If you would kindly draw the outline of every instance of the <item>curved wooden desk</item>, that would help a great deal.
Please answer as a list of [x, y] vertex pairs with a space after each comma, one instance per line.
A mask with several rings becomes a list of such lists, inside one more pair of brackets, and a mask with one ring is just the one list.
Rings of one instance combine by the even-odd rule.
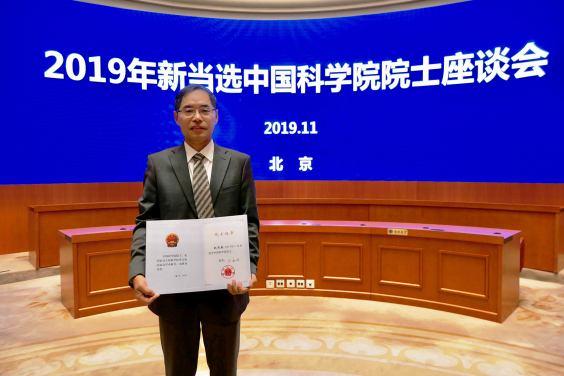
[[261, 220], [299, 220], [305, 218], [313, 220], [332, 220], [377, 221], [421, 223], [433, 223], [447, 225], [514, 229], [521, 230], [526, 243], [524, 267], [557, 273], [564, 268], [564, 208], [559, 206], [545, 205], [505, 204], [474, 202], [463, 202], [407, 200], [341, 199], [282, 199], [258, 199], [259, 213]]
[[[261, 221], [260, 236], [261, 255], [259, 260], [258, 283], [251, 291], [251, 295], [304, 295], [376, 300], [431, 308], [501, 322], [518, 306], [519, 282], [519, 231], [419, 224], [375, 222], [286, 221]], [[133, 225], [124, 225], [63, 230], [59, 231], [61, 267], [61, 300], [75, 318], [139, 306], [128, 283], [128, 268]], [[315, 289], [282, 288], [278, 289], [266, 289], [266, 279], [314, 280]], [[390, 235], [388, 229], [407, 230], [407, 235]]]
[[[498, 322], [503, 322], [519, 304], [519, 245], [521, 231], [425, 224], [379, 222], [313, 221], [272, 221], [261, 221], [260, 236], [261, 255], [259, 262], [258, 283], [251, 291], [251, 295], [303, 295], [337, 297], [372, 300], [404, 304], [452, 312]], [[266, 280], [314, 280], [315, 288], [266, 288]]]

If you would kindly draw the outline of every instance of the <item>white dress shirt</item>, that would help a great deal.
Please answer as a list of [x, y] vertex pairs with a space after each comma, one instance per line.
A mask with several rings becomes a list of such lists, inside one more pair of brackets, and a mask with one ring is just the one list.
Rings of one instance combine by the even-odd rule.
[[214, 144], [213, 140], [207, 145], [199, 152], [194, 149], [189, 145], [185, 142], [184, 142], [191, 181], [192, 181], [193, 174], [195, 162], [192, 158], [195, 154], [200, 153], [205, 157], [202, 161], [207, 174], [209, 184], [211, 181], [211, 176], [213, 159], [214, 149]]

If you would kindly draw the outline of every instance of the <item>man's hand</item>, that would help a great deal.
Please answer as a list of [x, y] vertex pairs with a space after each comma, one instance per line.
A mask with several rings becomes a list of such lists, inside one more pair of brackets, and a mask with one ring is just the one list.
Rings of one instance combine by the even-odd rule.
[[133, 283], [135, 294], [135, 298], [140, 302], [145, 305], [149, 305], [156, 299], [161, 295], [154, 294], [156, 293], [148, 287], [144, 275], [138, 275], [133, 278]]
[[243, 294], [245, 293], [257, 283], [257, 279], [256, 274], [252, 273], [251, 276], [251, 280], [248, 288], [246, 287], [242, 287], [242, 282], [238, 282], [234, 280], [233, 280], [231, 284], [227, 284], [227, 288], [228, 290], [232, 295]]

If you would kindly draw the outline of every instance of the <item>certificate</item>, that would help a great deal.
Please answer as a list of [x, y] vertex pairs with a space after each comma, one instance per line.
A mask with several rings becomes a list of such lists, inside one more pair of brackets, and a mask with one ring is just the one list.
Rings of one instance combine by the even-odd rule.
[[234, 280], [242, 282], [243, 287], [248, 287], [251, 279], [247, 219], [247, 215], [199, 219], [146, 221], [146, 268], [145, 275], [148, 287], [158, 294], [166, 294], [226, 289], [228, 283]]

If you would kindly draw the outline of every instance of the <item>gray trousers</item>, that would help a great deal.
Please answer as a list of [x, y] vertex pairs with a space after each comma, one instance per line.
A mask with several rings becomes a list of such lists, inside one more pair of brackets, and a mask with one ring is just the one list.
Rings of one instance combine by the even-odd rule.
[[204, 342], [207, 363], [210, 370], [210, 376], [237, 376], [237, 360], [239, 351], [240, 335], [240, 318], [235, 322], [225, 322], [221, 319], [216, 322], [205, 320], [201, 321], [199, 317], [192, 317], [170, 320], [159, 316], [159, 323], [161, 342], [164, 354], [166, 376], [190, 376], [196, 374], [199, 355], [200, 323]]

